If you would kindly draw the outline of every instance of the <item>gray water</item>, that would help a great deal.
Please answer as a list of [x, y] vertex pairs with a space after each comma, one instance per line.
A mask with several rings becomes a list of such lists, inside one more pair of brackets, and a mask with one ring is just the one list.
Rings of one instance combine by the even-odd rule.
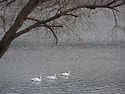
[[[0, 94], [125, 94], [125, 47], [124, 43], [115, 43], [103, 44], [87, 43], [87, 47], [85, 48], [82, 44], [70, 43], [59, 43], [58, 45], [54, 45], [50, 44], [49, 45], [36, 43], [35, 44], [22, 42], [24, 43], [18, 42], [19, 43], [14, 42], [6, 53], [0, 61]], [[37, 83], [31, 82], [31, 78], [35, 77], [39, 77], [40, 73], [44, 74], [43, 75], [42, 79], [42, 83]], [[71, 75], [70, 79], [65, 78], [61, 77], [61, 73], [63, 72], [67, 72], [69, 67], [70, 69], [71, 67]], [[49, 75], [53, 75], [54, 72], [58, 73], [57, 74], [57, 81], [50, 81], [45, 78]]]

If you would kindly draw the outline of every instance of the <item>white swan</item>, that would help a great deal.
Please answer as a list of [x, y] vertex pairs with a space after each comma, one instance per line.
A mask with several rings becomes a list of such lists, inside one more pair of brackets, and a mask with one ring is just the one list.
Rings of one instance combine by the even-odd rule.
[[57, 80], [56, 73], [55, 71], [54, 76], [48, 76], [47, 79], [53, 80]]
[[70, 71], [71, 69], [69, 67], [68, 73], [62, 73], [61, 76], [68, 77], [70, 77]]
[[32, 78], [31, 81], [36, 82], [41, 82], [42, 80], [42, 74], [40, 74], [40, 78]]

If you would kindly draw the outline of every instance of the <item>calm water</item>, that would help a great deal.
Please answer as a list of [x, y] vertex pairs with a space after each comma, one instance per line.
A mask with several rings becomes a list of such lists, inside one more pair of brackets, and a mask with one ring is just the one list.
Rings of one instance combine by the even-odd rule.
[[[24, 45], [13, 43], [9, 50], [8, 51], [3, 57], [0, 61], [0, 94], [124, 94], [125, 90], [125, 46], [123, 43], [117, 44], [87, 44], [87, 48], [84, 48], [83, 45], [79, 44], [59, 44], [56, 46], [46, 45], [40, 44], [32, 45], [32, 43], [28, 43], [27, 45], [23, 43]], [[34, 83], [29, 80], [34, 77], [38, 77], [41, 72], [43, 75], [42, 79], [43, 77], [42, 83]], [[70, 69], [71, 67], [71, 75], [70, 79], [64, 78], [59, 75], [63, 72], [67, 72], [69, 67]], [[45, 78], [49, 75], [53, 75], [54, 71], [55, 72], [57, 73], [57, 81], [50, 81]]]

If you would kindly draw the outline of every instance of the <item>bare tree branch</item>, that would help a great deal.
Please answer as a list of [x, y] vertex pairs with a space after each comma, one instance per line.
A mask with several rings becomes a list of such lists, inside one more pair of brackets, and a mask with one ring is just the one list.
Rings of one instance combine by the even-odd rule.
[[72, 16], [77, 18], [78, 16], [79, 15], [69, 14], [65, 14], [71, 16]]
[[26, 19], [38, 22], [39, 21], [41, 20], [39, 20], [34, 18], [28, 17], [26, 18], [24, 19]]
[[48, 27], [46, 28], [50, 29], [56, 40], [55, 44], [56, 43], [57, 44], [58, 43], [58, 39], [52, 28], [45, 24], [44, 23], [45, 27]]
[[25, 29], [17, 33], [15, 37], [17, 37], [21, 35], [30, 31], [30, 30], [39, 26], [42, 24], [45, 24], [59, 18], [62, 16], [68, 15], [66, 14], [69, 13], [80, 8], [87, 8], [91, 9], [102, 8], [107, 8], [112, 9], [114, 8], [107, 6], [110, 4], [105, 4], [107, 5], [82, 5], [68, 9], [67, 10], [55, 15], [55, 16], [49, 18], [45, 20], [39, 21], [38, 21], [32, 25]]
[[13, 0], [9, 1], [6, 5], [8, 6], [14, 2], [15, 1], [17, 0]]
[[114, 8], [122, 5], [125, 4], [125, 1], [122, 2], [116, 5], [112, 6]]
[[8, 0], [3, 0], [1, 1], [0, 2], [1, 3], [2, 3]]
[[[117, 24], [116, 14], [113, 11], [120, 12], [119, 8], [117, 7], [124, 6], [125, 2], [125, 0], [27, 0], [0, 0], [0, 7], [1, 13], [0, 15], [5, 16], [0, 18], [4, 21], [0, 23], [1, 26], [5, 24], [5, 28], [4, 26], [2, 27], [4, 30], [4, 32], [7, 27], [8, 29], [8, 30], [3, 37], [0, 42], [0, 59], [5, 52], [8, 48], [13, 40], [19, 36], [30, 31], [31, 30], [38, 27], [42, 27], [46, 29], [46, 28], [50, 30], [54, 36], [56, 40], [56, 44], [58, 41], [58, 39], [54, 30], [55, 28], [62, 27], [65, 23], [63, 20], [71, 22], [73, 25], [77, 20], [75, 19], [76, 20], [72, 20], [74, 18], [66, 17], [69, 16], [75, 17], [77, 18], [79, 16], [82, 20], [82, 15], [86, 17], [83, 17], [87, 22], [90, 17], [90, 13], [85, 9], [91, 9], [89, 10], [100, 8], [111, 9], [113, 12], [113, 13], [115, 20], [116, 26], [118, 23]], [[27, 19], [28, 20], [32, 20], [32, 25], [27, 25], [25, 29], [24, 27], [24, 30], [18, 31], [21, 27], [22, 25], [26, 25], [25, 22], [28, 23]], [[12, 3], [18, 4], [13, 6], [14, 5]], [[11, 24], [9, 28], [8, 25], [8, 24]], [[69, 18], [71, 19], [70, 21], [68, 18]], [[59, 23], [61, 23], [61, 24], [62, 25], [58, 24]], [[29, 14], [29, 18], [28, 16]], [[64, 22], [62, 23], [60, 22]], [[67, 22], [66, 23], [67, 24]]]
[[111, 2], [106, 5], [109, 6], [113, 4], [118, 1], [120, 0], [115, 0], [111, 1]]
[[115, 14], [113, 10], [112, 11], [115, 21], [116, 26], [118, 26], [117, 19]]
[[38, 6], [41, 0], [29, 0], [29, 2], [27, 4], [21, 11], [18, 15], [14, 23], [5, 34], [0, 42], [0, 59], [2, 56], [6, 51], [10, 45], [13, 40], [14, 40], [15, 36], [15, 35], [18, 30], [22, 25], [23, 24], [25, 19], [31, 12], [36, 6]]
[[3, 21], [3, 27], [5, 33], [6, 31], [5, 25], [6, 23], [5, 18], [2, 16], [0, 16]]

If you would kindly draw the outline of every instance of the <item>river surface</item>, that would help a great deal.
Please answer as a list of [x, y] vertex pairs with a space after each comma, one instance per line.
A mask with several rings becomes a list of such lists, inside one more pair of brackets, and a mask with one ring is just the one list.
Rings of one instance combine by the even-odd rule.
[[[6, 53], [2, 58], [0, 61], [0, 94], [125, 94], [125, 47], [124, 43], [108, 44], [100, 44], [88, 43], [86, 48], [81, 44], [71, 43], [67, 44], [63, 43], [61, 43], [57, 45], [50, 45], [35, 43], [36, 44], [28, 43], [18, 43], [14, 42]], [[40, 73], [42, 73], [42, 82], [40, 83], [35, 83], [31, 81], [31, 78], [38, 77], [39, 77]], [[60, 76], [62, 72], [67, 72], [70, 67], [71, 69], [71, 75], [69, 79]], [[45, 78], [48, 76], [54, 74], [55, 71], [57, 74], [57, 80], [55, 81], [51, 81]]]

